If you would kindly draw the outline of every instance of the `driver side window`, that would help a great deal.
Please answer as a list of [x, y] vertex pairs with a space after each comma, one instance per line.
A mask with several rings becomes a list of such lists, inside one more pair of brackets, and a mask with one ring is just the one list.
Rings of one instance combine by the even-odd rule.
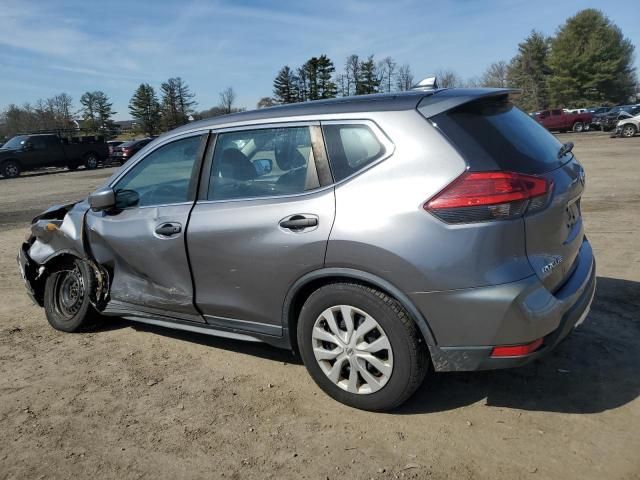
[[196, 136], [178, 140], [160, 147], [145, 157], [123, 176], [114, 186], [117, 201], [119, 196], [127, 201], [125, 206], [150, 206], [180, 203], [189, 201], [189, 187], [193, 169], [201, 142], [203, 136]]

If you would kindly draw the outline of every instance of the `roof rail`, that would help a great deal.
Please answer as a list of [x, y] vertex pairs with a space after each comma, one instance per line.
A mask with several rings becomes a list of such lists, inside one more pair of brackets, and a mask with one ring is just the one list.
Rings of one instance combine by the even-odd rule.
[[423, 79], [411, 88], [411, 90], [435, 90], [439, 88], [437, 84], [437, 79], [435, 75], [433, 76], [427, 77]]

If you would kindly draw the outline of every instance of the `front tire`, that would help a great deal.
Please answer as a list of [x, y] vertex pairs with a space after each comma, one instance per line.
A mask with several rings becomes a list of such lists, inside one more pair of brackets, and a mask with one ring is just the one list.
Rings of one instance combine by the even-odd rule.
[[631, 124], [627, 124], [623, 126], [622, 130], [621, 135], [626, 138], [630, 138], [633, 137], [636, 133], [636, 129], [635, 125]]
[[429, 366], [428, 353], [417, 326], [398, 302], [384, 293], [364, 285], [348, 283], [334, 283], [320, 288], [310, 295], [300, 313], [297, 336], [299, 350], [305, 365], [311, 376], [320, 388], [337, 401], [361, 409], [375, 411], [385, 411], [397, 407], [409, 398], [422, 383]]
[[579, 133], [583, 131], [584, 129], [584, 124], [581, 122], [575, 122], [573, 125], [573, 131], [577, 133]]
[[44, 307], [47, 320], [53, 328], [66, 332], [75, 332], [88, 330], [94, 327], [98, 320], [98, 314], [90, 302], [89, 295], [94, 287], [94, 277], [86, 263], [79, 259], [73, 259], [48, 276], [45, 283], [44, 298]]
[[1, 164], [0, 171], [3, 177], [8, 178], [14, 178], [20, 175], [21, 169], [19, 163], [13, 160], [8, 160]]

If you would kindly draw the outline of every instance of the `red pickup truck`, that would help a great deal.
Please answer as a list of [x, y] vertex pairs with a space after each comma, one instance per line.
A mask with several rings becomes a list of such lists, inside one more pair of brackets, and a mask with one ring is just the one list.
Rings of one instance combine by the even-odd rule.
[[536, 113], [534, 117], [541, 125], [551, 131], [556, 131], [565, 132], [571, 130], [575, 132], [580, 132], [588, 130], [592, 121], [592, 114], [588, 112], [582, 113], [572, 113], [566, 112], [561, 109], [555, 109], [553, 110], [547, 110]]

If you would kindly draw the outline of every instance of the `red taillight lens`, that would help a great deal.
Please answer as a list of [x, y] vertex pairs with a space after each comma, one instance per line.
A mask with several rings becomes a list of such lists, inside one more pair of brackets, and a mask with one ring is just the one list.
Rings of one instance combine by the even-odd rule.
[[497, 346], [492, 349], [491, 357], [507, 357], [522, 356], [527, 355], [536, 351], [543, 343], [543, 339], [541, 338], [530, 343], [521, 345], [505, 346]]
[[122, 151], [123, 155], [129, 155], [131, 151], [129, 148], [122, 148]]
[[544, 207], [551, 191], [552, 183], [544, 178], [510, 172], [465, 172], [424, 205], [425, 209], [448, 223], [461, 223], [511, 218], [523, 215], [529, 206], [529, 211], [540, 209]]

